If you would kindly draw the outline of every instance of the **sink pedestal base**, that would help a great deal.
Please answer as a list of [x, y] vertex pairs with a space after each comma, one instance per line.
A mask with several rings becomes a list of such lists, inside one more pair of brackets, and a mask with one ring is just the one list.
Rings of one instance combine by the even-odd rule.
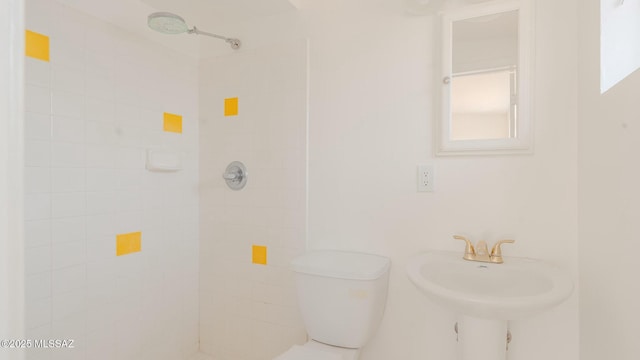
[[506, 360], [507, 336], [508, 329], [506, 320], [497, 320], [480, 318], [468, 316], [458, 316], [458, 338], [459, 360]]

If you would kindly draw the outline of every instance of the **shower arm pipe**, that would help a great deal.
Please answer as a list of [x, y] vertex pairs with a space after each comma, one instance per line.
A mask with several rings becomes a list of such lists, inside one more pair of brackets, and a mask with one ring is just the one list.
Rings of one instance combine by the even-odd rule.
[[186, 31], [190, 34], [202, 35], [209, 36], [214, 38], [221, 39], [230, 44], [233, 49], [237, 49], [240, 48], [241, 43], [239, 39], [225, 37], [220, 35], [215, 34], [199, 30], [196, 26], [193, 26], [193, 28]]

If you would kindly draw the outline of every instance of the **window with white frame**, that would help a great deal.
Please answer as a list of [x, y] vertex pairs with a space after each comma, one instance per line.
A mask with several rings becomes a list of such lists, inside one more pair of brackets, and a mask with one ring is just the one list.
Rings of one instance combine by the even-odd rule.
[[601, 93], [605, 92], [635, 71], [640, 68], [640, 0], [601, 0], [600, 18], [601, 22], [600, 27], [601, 34], [600, 55], [601, 60], [600, 69], [600, 83]]

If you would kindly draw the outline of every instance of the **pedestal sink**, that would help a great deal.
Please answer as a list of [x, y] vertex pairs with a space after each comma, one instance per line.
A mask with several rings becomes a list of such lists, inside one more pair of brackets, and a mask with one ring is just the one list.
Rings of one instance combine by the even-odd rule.
[[567, 273], [552, 265], [542, 261], [525, 258], [505, 257], [503, 264], [470, 261], [464, 260], [460, 252], [432, 251], [415, 255], [409, 261], [406, 268], [408, 276], [418, 289], [434, 302], [458, 314], [458, 331], [463, 360], [498, 360], [506, 358], [507, 336], [508, 321], [520, 319], [553, 308], [567, 299], [573, 291], [573, 282]]

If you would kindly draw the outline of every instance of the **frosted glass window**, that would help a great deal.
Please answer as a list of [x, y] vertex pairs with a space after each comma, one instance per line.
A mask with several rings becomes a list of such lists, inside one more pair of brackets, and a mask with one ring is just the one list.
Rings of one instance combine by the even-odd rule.
[[640, 1], [634, 0], [601, 0], [601, 79], [600, 84], [602, 94], [632, 73], [640, 67]]

